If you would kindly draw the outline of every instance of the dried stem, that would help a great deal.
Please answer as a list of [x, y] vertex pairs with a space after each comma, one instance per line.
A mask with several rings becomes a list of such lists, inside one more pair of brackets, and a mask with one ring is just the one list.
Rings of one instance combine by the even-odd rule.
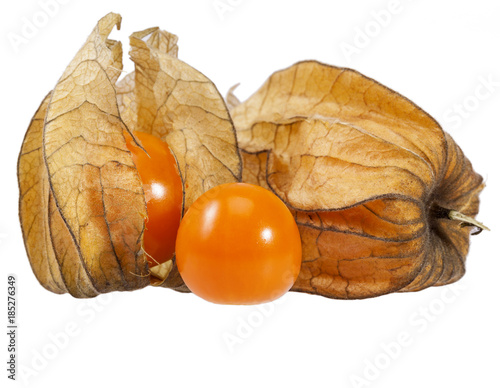
[[462, 226], [472, 226], [477, 228], [479, 229], [475, 232], [471, 234], [476, 235], [480, 233], [484, 230], [488, 230], [489, 231], [490, 229], [480, 222], [471, 217], [465, 215], [459, 212], [454, 210], [450, 210], [448, 213], [448, 218], [451, 220], [461, 221], [462, 222]]

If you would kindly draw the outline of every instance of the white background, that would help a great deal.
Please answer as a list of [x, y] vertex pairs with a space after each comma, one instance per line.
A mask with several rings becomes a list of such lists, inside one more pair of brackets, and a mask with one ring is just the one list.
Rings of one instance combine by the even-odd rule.
[[[143, 386], [188, 387], [208, 386], [229, 387], [452, 387], [493, 386], [498, 383], [499, 316], [498, 312], [500, 260], [499, 256], [498, 111], [500, 100], [500, 3], [496, 1], [418, 0], [382, 1], [252, 1], [248, 0], [194, 1], [67, 1], [49, 12], [36, 0], [4, 2], [0, 12], [1, 136], [0, 290], [1, 310], [6, 311], [7, 273], [15, 273], [18, 278], [18, 383], [6, 380], [7, 336], [0, 341], [1, 386], [28, 385], [36, 387]], [[473, 238], [465, 277], [453, 287], [432, 288], [413, 294], [395, 294], [363, 301], [341, 301], [291, 292], [276, 303], [262, 307], [224, 306], [210, 304], [194, 296], [151, 287], [131, 293], [114, 293], [91, 300], [78, 300], [67, 295], [59, 296], [42, 289], [32, 273], [23, 246], [17, 213], [16, 159], [28, 122], [44, 96], [50, 91], [99, 18], [111, 11], [123, 14], [122, 31], [114, 31], [110, 37], [123, 41], [126, 53], [130, 33], [155, 25], [179, 35], [179, 57], [211, 78], [223, 95], [233, 83], [241, 83], [236, 95], [245, 100], [274, 71], [304, 59], [317, 59], [330, 64], [352, 67], [407, 96], [431, 114], [449, 131], [487, 181], [478, 218], [493, 229]], [[30, 36], [22, 36], [24, 24], [36, 21], [40, 27]], [[12, 44], [13, 33], [24, 38], [23, 44]], [[229, 347], [226, 338], [239, 339]], [[455, 110], [464, 105], [463, 118]], [[125, 70], [133, 70], [127, 57]], [[394, 345], [405, 336], [404, 345]], [[348, 45], [357, 52], [346, 53]], [[489, 81], [489, 89], [480, 85]]]

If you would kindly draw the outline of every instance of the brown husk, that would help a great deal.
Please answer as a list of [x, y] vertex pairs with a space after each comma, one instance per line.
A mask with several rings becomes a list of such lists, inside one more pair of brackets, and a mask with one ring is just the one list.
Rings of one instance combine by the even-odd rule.
[[20, 219], [26, 248], [34, 273], [41, 284], [54, 293], [69, 293], [77, 298], [92, 297], [105, 292], [137, 289], [153, 284], [186, 291], [175, 265], [165, 279], [156, 279], [150, 275], [142, 241], [147, 211], [140, 179], [124, 140], [123, 131], [139, 130], [158, 136], [168, 143], [177, 161], [184, 188], [183, 211], [202, 193], [219, 184], [241, 180], [241, 165], [233, 126], [224, 102], [212, 82], [192, 67], [177, 59], [177, 36], [153, 28], [131, 35], [132, 56], [137, 70], [116, 83], [122, 70], [122, 51], [120, 43], [107, 38], [114, 27], [120, 28], [121, 16], [111, 13], [100, 20], [82, 48], [68, 66], [52, 92], [45, 98], [32, 120], [23, 143], [18, 164], [20, 195]]
[[292, 289], [334, 298], [350, 299], [371, 297], [398, 291], [416, 291], [431, 286], [451, 283], [463, 277], [471, 227], [448, 218], [448, 210], [455, 210], [473, 218], [478, 212], [478, 197], [484, 183], [450, 135], [443, 131], [436, 121], [412, 102], [392, 90], [353, 70], [330, 66], [309, 60], [274, 73], [254, 95], [231, 110], [243, 156], [243, 181], [258, 184], [271, 190], [285, 202], [295, 216], [302, 237], [303, 261], [299, 277]]

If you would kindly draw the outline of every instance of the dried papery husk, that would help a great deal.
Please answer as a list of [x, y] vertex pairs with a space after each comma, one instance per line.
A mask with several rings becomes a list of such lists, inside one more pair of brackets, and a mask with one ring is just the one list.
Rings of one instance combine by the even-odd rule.
[[45, 98], [32, 120], [23, 143], [18, 164], [20, 195], [20, 218], [26, 249], [35, 275], [43, 286], [53, 292], [70, 294], [78, 298], [92, 297], [101, 293], [139, 289], [152, 283], [186, 291], [173, 262], [167, 263], [158, 273], [163, 275], [163, 280], [151, 276], [142, 243], [147, 211], [142, 185], [123, 135], [124, 131], [140, 130], [159, 136], [168, 143], [177, 161], [184, 188], [183, 212], [187, 209], [197, 196], [215, 185], [240, 180], [241, 165], [233, 126], [224, 102], [211, 81], [193, 68], [177, 59], [177, 37], [155, 28], [133, 34], [131, 38], [132, 54], [137, 70], [116, 83], [122, 70], [122, 44], [107, 38], [113, 28], [120, 27], [121, 16], [112, 12], [101, 19], [85, 43], [65, 71], [52, 92]]
[[301, 272], [292, 290], [343, 299], [366, 298], [398, 291], [417, 291], [427, 287], [448, 284], [463, 276], [472, 225], [450, 217], [450, 209], [472, 218], [478, 213], [479, 194], [485, 184], [458, 146], [436, 121], [415, 104], [392, 90], [353, 70], [331, 66], [312, 61], [306, 61], [274, 73], [254, 95], [231, 110], [243, 157], [243, 181], [258, 184], [272, 190], [288, 205], [295, 217], [301, 233], [303, 248], [303, 260]]

